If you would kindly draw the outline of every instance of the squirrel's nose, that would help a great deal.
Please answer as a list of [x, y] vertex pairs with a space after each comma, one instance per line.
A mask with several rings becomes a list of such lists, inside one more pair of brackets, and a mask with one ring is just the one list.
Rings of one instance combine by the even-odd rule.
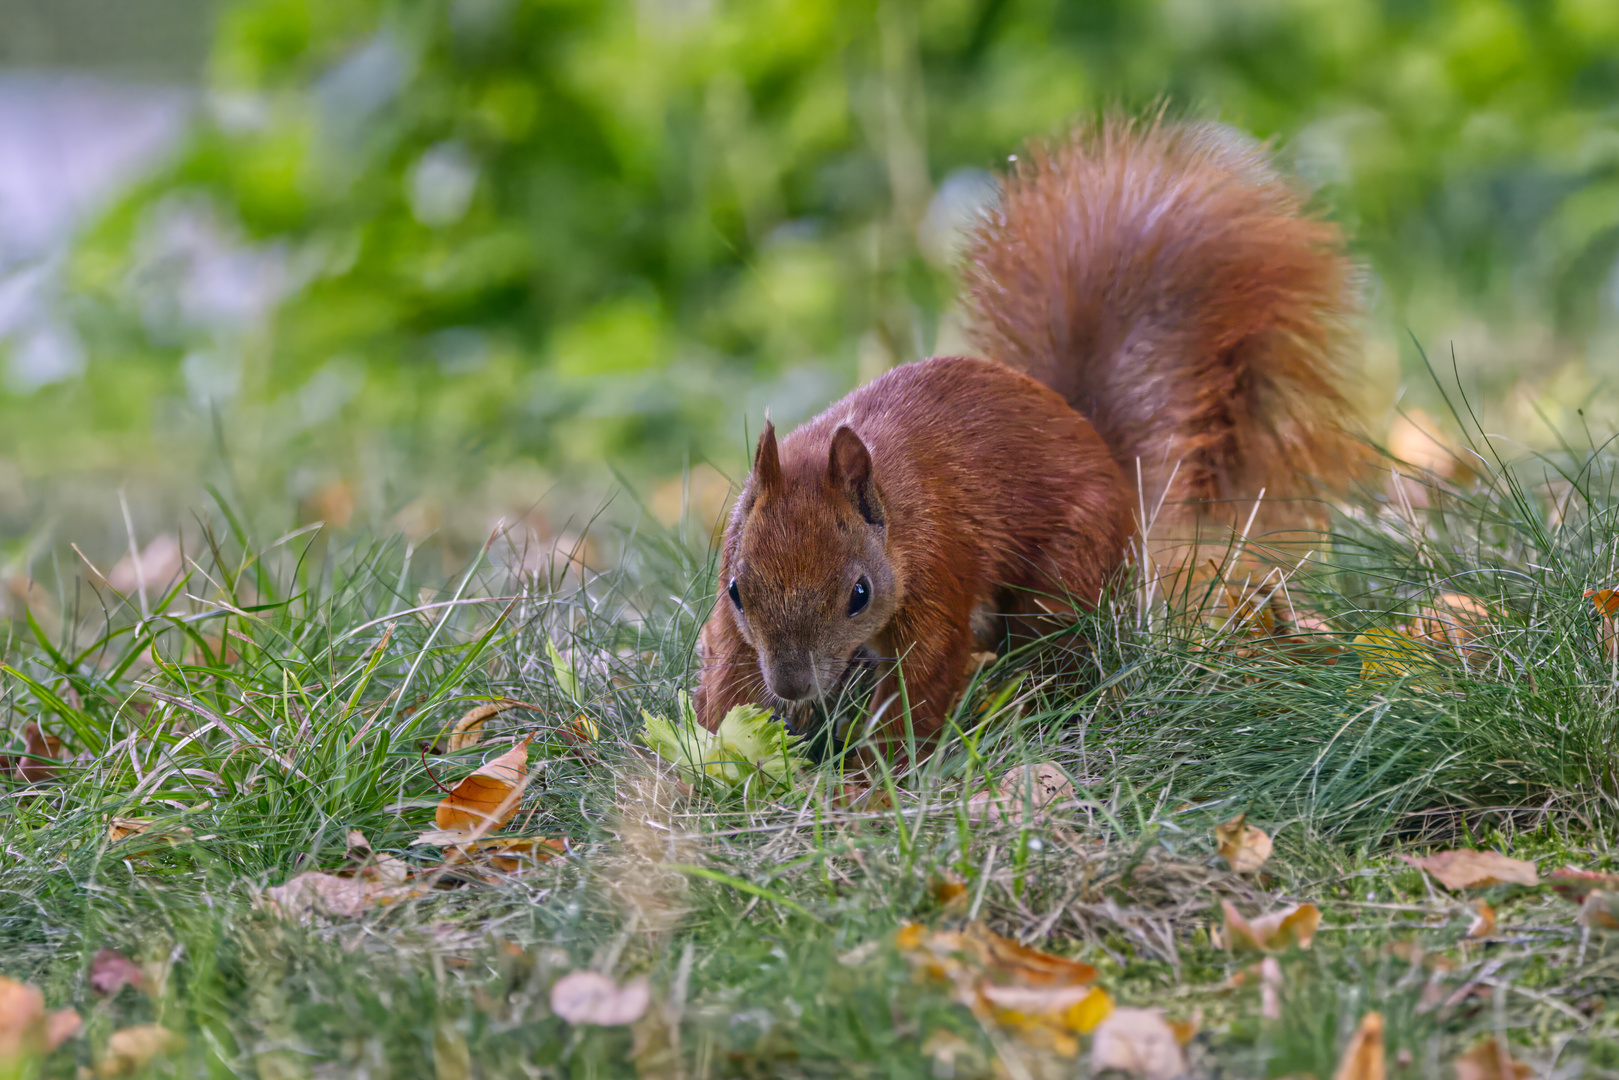
[[785, 701], [802, 701], [819, 696], [814, 673], [813, 665], [809, 657], [766, 663], [764, 673], [766, 684], [774, 696]]

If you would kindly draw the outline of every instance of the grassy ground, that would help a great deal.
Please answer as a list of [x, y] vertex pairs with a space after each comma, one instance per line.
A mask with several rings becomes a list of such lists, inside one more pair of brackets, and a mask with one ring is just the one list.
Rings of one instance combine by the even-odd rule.
[[[1619, 1075], [1619, 1017], [1603, 1007], [1619, 976], [1619, 945], [1577, 924], [1573, 905], [1543, 889], [1493, 886], [1496, 932], [1468, 939], [1474, 909], [1392, 854], [1429, 845], [1498, 848], [1541, 865], [1604, 868], [1614, 856], [1616, 671], [1587, 590], [1619, 580], [1614, 457], [1570, 455], [1560, 462], [1487, 467], [1472, 487], [1417, 510], [1402, 496], [1342, 518], [1333, 545], [1290, 579], [1283, 605], [1331, 618], [1333, 646], [1364, 630], [1399, 626], [1443, 592], [1474, 596], [1491, 612], [1468, 654], [1434, 648], [1368, 680], [1354, 651], [1290, 652], [1216, 620], [1145, 618], [1123, 601], [1081, 626], [1095, 673], [1079, 684], [1044, 681], [1029, 657], [1008, 656], [983, 674], [962, 715], [993, 714], [880, 796], [850, 807], [835, 762], [812, 767], [785, 798], [746, 802], [686, 794], [637, 747], [642, 709], [674, 716], [711, 580], [697, 540], [662, 534], [624, 534], [617, 569], [597, 574], [551, 559], [536, 573], [498, 541], [452, 582], [427, 582], [403, 543], [344, 541], [310, 532], [265, 543], [213, 507], [211, 537], [169, 595], [122, 598], [82, 583], [57, 595], [58, 624], [13, 623], [1, 675], [13, 753], [29, 720], [64, 742], [57, 776], [0, 787], [0, 973], [39, 984], [52, 1008], [77, 1007], [85, 1032], [39, 1064], [44, 1076], [116, 1072], [105, 1049], [114, 1030], [156, 1021], [184, 1038], [142, 1069], [181, 1076], [1076, 1076], [1086, 1065], [1030, 1054], [952, 1000], [949, 985], [917, 975], [893, 942], [906, 921], [949, 927], [975, 917], [1015, 939], [1093, 963], [1112, 999], [1197, 1023], [1188, 1060], [1210, 1076], [1327, 1076], [1364, 1011], [1385, 1015], [1392, 1076], [1437, 1076], [1482, 1033], [1500, 1032], [1540, 1076]], [[510, 832], [568, 838], [569, 856], [472, 881], [443, 874], [426, 893], [348, 916], [279, 917], [264, 892], [303, 871], [346, 866], [352, 829], [417, 869], [439, 866], [440, 849], [411, 841], [432, 824], [440, 790], [524, 736], [536, 774]], [[1250, 963], [1213, 944], [1221, 898], [1250, 914], [1308, 899], [1325, 915], [1313, 947], [1280, 953], [1279, 1015], [1266, 1016], [1259, 984], [1227, 982]], [[652, 983], [652, 1018], [632, 1027], [571, 1026], [551, 1013], [548, 989], [563, 972], [584, 967]], [[1015, 764], [1055, 762], [1077, 793], [1050, 813], [985, 817], [968, 800]], [[1235, 875], [1214, 852], [1213, 825], [1244, 811], [1277, 842], [1263, 873]], [[473, 705], [507, 697], [530, 705], [490, 720], [480, 745], [450, 754], [443, 732]], [[100, 997], [88, 987], [93, 956], [107, 947], [142, 965], [145, 984]], [[568, 653], [582, 681], [575, 701], [547, 661], [546, 638]], [[565, 730], [583, 713], [601, 738], [582, 751]], [[148, 831], [112, 842], [111, 818], [150, 820]]]

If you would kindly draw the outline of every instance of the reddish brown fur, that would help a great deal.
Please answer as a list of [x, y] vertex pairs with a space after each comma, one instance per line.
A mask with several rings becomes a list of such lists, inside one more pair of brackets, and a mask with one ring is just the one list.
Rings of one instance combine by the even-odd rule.
[[[1106, 447], [1088, 423], [1050, 389], [995, 362], [968, 358], [935, 358], [897, 368], [853, 393], [779, 443], [780, 481], [760, 484], [758, 465], [730, 519], [721, 556], [721, 599], [704, 632], [705, 669], [698, 697], [699, 714], [711, 728], [736, 704], [771, 699], [760, 670], [759, 636], [778, 631], [787, 638], [805, 614], [817, 626], [846, 617], [838, 606], [847, 595], [840, 571], [847, 533], [860, 527], [857, 508], [827, 479], [834, 432], [846, 424], [870, 450], [886, 532], [882, 545], [893, 567], [892, 616], [866, 643], [879, 656], [901, 658], [915, 732], [923, 739], [937, 732], [964, 684], [976, 611], [1027, 611], [1034, 595], [1068, 594], [1091, 604], [1123, 556], [1129, 533], [1127, 491]], [[733, 575], [740, 583], [746, 607], [741, 618], [724, 593]], [[898, 686], [890, 674], [873, 699], [875, 705], [893, 696]], [[761, 458], [776, 452], [772, 435], [761, 440]], [[854, 648], [839, 652], [845, 668]]]
[[1230, 128], [1212, 124], [1139, 123], [1115, 117], [1081, 129], [1060, 145], [1032, 148], [1005, 182], [999, 209], [980, 226], [966, 269], [973, 342], [984, 352], [1052, 386], [1095, 425], [1133, 488], [1139, 460], [1147, 512], [1164, 500], [1154, 537], [1185, 532], [1207, 516], [1241, 526], [1262, 490], [1268, 496], [1258, 530], [1312, 525], [1321, 509], [1297, 502], [1345, 487], [1364, 456], [1351, 399], [1354, 298], [1340, 231], [1304, 213], [1300, 193], [1274, 170], [1261, 147]]
[[[1303, 214], [1299, 198], [1252, 145], [1219, 128], [1106, 121], [1030, 157], [1007, 182], [1000, 207], [980, 230], [967, 274], [977, 342], [994, 360], [935, 358], [899, 368], [864, 386], [778, 443], [768, 427], [726, 532], [721, 560], [720, 601], [704, 630], [699, 716], [712, 729], [736, 703], [809, 699], [831, 690], [859, 654], [900, 660], [916, 735], [925, 740], [942, 726], [966, 682], [975, 614], [1036, 611], [1035, 596], [1065, 594], [1088, 606], [1124, 559], [1137, 525], [1138, 461], [1149, 509], [1167, 487], [1170, 509], [1153, 531], [1154, 543], [1180, 526], [1241, 519], [1259, 491], [1293, 501], [1266, 503], [1264, 527], [1307, 527], [1314, 517], [1296, 498], [1347, 481], [1358, 455], [1343, 359], [1350, 315], [1349, 270], [1336, 229]], [[890, 662], [873, 700], [895, 740], [897, 682]], [[871, 582], [869, 606], [855, 610], [850, 583]], [[726, 597], [734, 577], [742, 611]]]

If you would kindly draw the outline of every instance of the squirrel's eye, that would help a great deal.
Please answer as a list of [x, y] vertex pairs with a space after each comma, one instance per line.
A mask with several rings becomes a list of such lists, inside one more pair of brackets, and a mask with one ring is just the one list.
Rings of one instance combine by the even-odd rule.
[[849, 602], [848, 613], [851, 618], [864, 610], [870, 601], [871, 593], [870, 581], [863, 575], [854, 585]]
[[743, 611], [743, 606], [737, 584], [734, 578], [730, 582], [728, 588], [728, 594], [738, 612]]

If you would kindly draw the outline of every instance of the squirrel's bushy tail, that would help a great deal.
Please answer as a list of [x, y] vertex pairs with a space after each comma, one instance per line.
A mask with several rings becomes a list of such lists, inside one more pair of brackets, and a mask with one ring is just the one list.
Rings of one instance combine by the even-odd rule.
[[1085, 125], [1061, 143], [1034, 147], [1005, 179], [999, 203], [978, 228], [965, 270], [972, 337], [977, 348], [1059, 390], [1101, 433], [1132, 486], [1140, 475], [1147, 511], [1164, 506], [1153, 535], [1209, 518], [1242, 527], [1262, 490], [1266, 496], [1257, 531], [1318, 526], [1323, 492], [1346, 487], [1362, 457], [1349, 367], [1358, 307], [1353, 269], [1338, 228], [1307, 213], [1300, 192], [1274, 169], [1262, 146], [1219, 124], [1109, 119]]

